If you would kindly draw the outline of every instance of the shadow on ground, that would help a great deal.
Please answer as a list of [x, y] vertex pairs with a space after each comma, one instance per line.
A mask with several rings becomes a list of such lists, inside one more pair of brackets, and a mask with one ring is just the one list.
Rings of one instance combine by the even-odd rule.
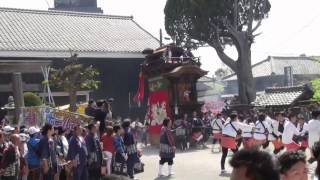
[[153, 180], [164, 180], [175, 179], [174, 176], [161, 176], [163, 177], [158, 177]]
[[218, 175], [221, 177], [231, 177], [231, 173], [224, 173], [222, 174]]

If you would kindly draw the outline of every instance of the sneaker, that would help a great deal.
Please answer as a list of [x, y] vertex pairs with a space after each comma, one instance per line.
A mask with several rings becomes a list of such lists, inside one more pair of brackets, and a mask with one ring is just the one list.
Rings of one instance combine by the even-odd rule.
[[164, 175], [162, 174], [158, 174], [158, 177], [164, 177]]

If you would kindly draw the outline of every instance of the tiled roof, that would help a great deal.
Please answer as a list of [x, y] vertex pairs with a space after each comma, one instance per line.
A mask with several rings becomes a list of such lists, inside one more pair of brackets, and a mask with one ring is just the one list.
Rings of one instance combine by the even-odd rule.
[[289, 87], [273, 88], [269, 88], [265, 90], [265, 93], [258, 96], [253, 104], [256, 106], [283, 106], [290, 105], [300, 97], [302, 96], [305, 91], [304, 86], [300, 86], [298, 87]]
[[[260, 62], [252, 66], [252, 70], [254, 78], [259, 77], [270, 76], [271, 74], [278, 75], [284, 75], [284, 67], [291, 66], [292, 66], [293, 72], [294, 75], [299, 74], [299, 75], [314, 74], [320, 74], [320, 63], [315, 60], [312, 58], [304, 56], [294, 57], [284, 57], [270, 56], [265, 60]], [[224, 81], [236, 80], [237, 78], [235, 74], [230, 75], [224, 78]]]
[[159, 45], [159, 41], [135, 22], [132, 17], [124, 16], [113, 16], [109, 15], [58, 11], [47, 11], [0, 8], [0, 56], [14, 56], [35, 57], [50, 56], [54, 57], [65, 56], [70, 56], [70, 50], [78, 53], [80, 57], [92, 57], [119, 56], [119, 54], [126, 56], [136, 55], [146, 48], [157, 48]]

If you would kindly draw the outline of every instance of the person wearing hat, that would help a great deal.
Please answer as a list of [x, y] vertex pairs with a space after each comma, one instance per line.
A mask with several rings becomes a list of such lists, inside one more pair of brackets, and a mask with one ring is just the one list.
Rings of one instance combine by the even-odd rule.
[[27, 162], [26, 158], [25, 158], [28, 152], [27, 142], [29, 139], [29, 135], [23, 132], [18, 134], [20, 139], [19, 150], [21, 156], [20, 161], [20, 175], [22, 180], [26, 180], [28, 176], [28, 169]]
[[35, 180], [39, 179], [40, 175], [40, 163], [39, 144], [40, 140], [37, 136], [37, 135], [40, 131], [40, 129], [34, 126], [33, 126], [28, 129], [28, 133], [30, 138], [27, 142], [28, 151], [26, 155], [26, 158], [29, 169], [29, 172], [28, 179]]
[[9, 125], [8, 125], [3, 128], [3, 132], [5, 136], [5, 141], [8, 142], [10, 141], [10, 135], [13, 133], [14, 129], [14, 128]]

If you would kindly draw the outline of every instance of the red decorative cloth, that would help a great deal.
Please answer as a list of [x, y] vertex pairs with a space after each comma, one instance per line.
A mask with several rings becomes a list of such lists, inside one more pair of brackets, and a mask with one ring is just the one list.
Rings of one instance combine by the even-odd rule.
[[148, 129], [150, 134], [160, 134], [162, 125], [164, 119], [169, 117], [170, 118], [171, 116], [169, 104], [169, 97], [167, 88], [165, 80], [161, 79], [157, 79], [150, 82], [149, 83], [149, 91], [148, 106], [147, 117], [149, 125]]
[[134, 102], [139, 103], [143, 101], [144, 97], [144, 80], [145, 82], [144, 76], [142, 72], [140, 72], [139, 77], [139, 84], [137, 92], [133, 99]]

